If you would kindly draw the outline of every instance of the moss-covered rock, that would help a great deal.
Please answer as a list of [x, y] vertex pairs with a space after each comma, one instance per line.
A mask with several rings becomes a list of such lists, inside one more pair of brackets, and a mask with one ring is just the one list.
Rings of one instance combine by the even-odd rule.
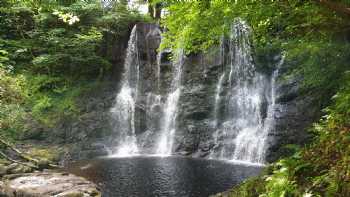
[[[13, 163], [11, 164], [7, 167], [6, 168], [6, 174], [16, 174], [25, 173], [29, 173], [34, 171], [34, 169], [25, 165], [22, 165], [17, 163]], [[28, 165], [30, 165], [29, 163]]]
[[0, 177], [1, 177], [6, 174], [7, 170], [5, 166], [1, 164], [0, 165]]

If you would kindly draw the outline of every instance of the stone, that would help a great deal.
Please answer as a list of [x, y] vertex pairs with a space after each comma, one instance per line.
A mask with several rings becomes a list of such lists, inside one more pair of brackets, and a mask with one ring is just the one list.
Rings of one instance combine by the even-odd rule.
[[4, 190], [4, 182], [0, 181], [0, 196], [4, 195], [5, 191]]
[[6, 167], [4, 165], [0, 164], [0, 177], [3, 177], [1, 176], [6, 175], [7, 171]]
[[39, 169], [45, 169], [49, 167], [50, 161], [46, 159], [41, 159], [39, 160], [37, 166], [38, 164]]
[[46, 197], [52, 196], [61, 197], [95, 197], [102, 196], [95, 184], [90, 182], [83, 178], [71, 174], [54, 172], [39, 172], [41, 173], [18, 174], [14, 176], [5, 176], [3, 182], [0, 182], [0, 196], [13, 197], [31, 197], [35, 196]]
[[28, 173], [33, 172], [34, 169], [27, 166], [16, 163], [13, 163], [9, 165], [6, 169], [6, 174], [11, 174]]
[[11, 174], [15, 169], [19, 168], [19, 164], [15, 163], [10, 164], [8, 167], [7, 165], [6, 172], [7, 174]]

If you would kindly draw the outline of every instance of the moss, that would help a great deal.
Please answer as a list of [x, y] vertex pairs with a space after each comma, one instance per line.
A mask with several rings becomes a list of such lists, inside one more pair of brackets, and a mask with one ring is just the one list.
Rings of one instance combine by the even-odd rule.
[[84, 194], [80, 192], [73, 192], [71, 193], [69, 193], [62, 196], [64, 197], [84, 197]]
[[0, 158], [0, 165], [5, 165], [5, 166], [9, 164], [9, 162], [7, 160]]
[[31, 147], [27, 150], [27, 154], [31, 155], [34, 158], [36, 158], [43, 162], [46, 161], [58, 161], [61, 153], [62, 153], [63, 149], [55, 146], [37, 146], [35, 147]]

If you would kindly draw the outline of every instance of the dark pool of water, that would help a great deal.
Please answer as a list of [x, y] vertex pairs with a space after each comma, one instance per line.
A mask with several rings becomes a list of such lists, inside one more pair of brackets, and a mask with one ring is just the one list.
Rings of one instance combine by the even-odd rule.
[[128, 158], [104, 158], [87, 161], [82, 161], [69, 165], [68, 170], [73, 173], [85, 177], [98, 184], [101, 188], [103, 197], [206, 197], [213, 194], [225, 191], [249, 177], [255, 176], [260, 172], [262, 168], [257, 166], [249, 166], [220, 161], [177, 157], [132, 157]]

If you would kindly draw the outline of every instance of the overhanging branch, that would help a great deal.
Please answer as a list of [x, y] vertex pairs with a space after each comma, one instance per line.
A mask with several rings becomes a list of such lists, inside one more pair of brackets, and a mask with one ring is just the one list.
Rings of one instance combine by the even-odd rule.
[[346, 5], [342, 3], [338, 2], [336, 2], [328, 0], [315, 0], [315, 1], [324, 6], [340, 14], [341, 14], [345, 15], [350, 16], [350, 7], [349, 7]]

